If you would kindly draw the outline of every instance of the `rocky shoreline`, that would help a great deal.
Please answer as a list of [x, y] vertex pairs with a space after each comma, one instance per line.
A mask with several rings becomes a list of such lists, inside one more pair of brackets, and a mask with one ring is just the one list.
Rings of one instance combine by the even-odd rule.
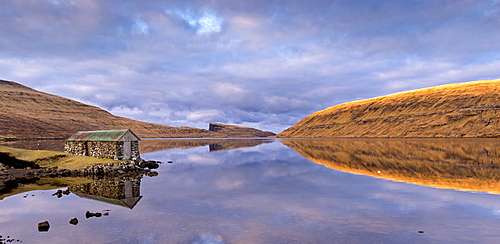
[[139, 162], [131, 161], [123, 161], [101, 165], [101, 164], [92, 165], [84, 169], [77, 170], [50, 168], [42, 168], [34, 169], [30, 167], [24, 168], [13, 168], [8, 166], [4, 169], [0, 169], [0, 182], [3, 180], [13, 179], [23, 177], [35, 177], [39, 178], [50, 177], [75, 177], [98, 176], [122, 176], [142, 174], [149, 175], [154, 175], [158, 174], [150, 169], [157, 169], [162, 162], [156, 161], [149, 161], [139, 160]]
[[[156, 161], [147, 161], [140, 159], [136, 161], [121, 161], [113, 163], [101, 164], [92, 165], [84, 169], [77, 170], [50, 168], [33, 168], [29, 167], [21, 168], [16, 168], [4, 164], [3, 169], [0, 169], [0, 195], [8, 193], [19, 186], [36, 182], [40, 179], [45, 178], [79, 177], [97, 179], [119, 177], [131, 177], [139, 175], [145, 175], [151, 177], [158, 175], [159, 174], [151, 169], [157, 169], [162, 162]], [[169, 163], [173, 163], [170, 160]]]

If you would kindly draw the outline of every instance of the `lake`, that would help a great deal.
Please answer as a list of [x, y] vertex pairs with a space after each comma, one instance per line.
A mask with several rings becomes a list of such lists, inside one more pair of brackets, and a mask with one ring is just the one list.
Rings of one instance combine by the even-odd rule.
[[[13, 191], [0, 197], [0, 238], [27, 243], [500, 243], [500, 139], [492, 139], [243, 139], [167, 139], [161, 140], [141, 140], [140, 147], [142, 159], [164, 161], [156, 171], [159, 175], [109, 179], [41, 179], [37, 182], [20, 183]], [[2, 143], [3, 145], [34, 149], [62, 149], [61, 142], [52, 141]], [[47, 230], [38, 230], [38, 224], [46, 220], [51, 225]], [[47, 189], [28, 191], [34, 184]], [[79, 221], [76, 225], [69, 222], [75, 218]]]

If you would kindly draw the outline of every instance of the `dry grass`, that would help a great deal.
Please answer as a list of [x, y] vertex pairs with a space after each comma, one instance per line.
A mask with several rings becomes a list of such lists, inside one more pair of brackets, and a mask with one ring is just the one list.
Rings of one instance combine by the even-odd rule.
[[329, 140], [307, 140], [284, 140], [283, 143], [311, 161], [338, 170], [353, 173], [366, 175], [393, 180], [444, 188], [472, 191], [486, 191], [500, 194], [500, 139], [476, 139], [472, 140], [464, 139], [415, 139], [397, 140], [393, 139], [377, 140], [349, 140], [345, 139]]
[[175, 137], [183, 135], [196, 137], [200, 136], [202, 137], [212, 134], [210, 131], [193, 128], [183, 127], [173, 127], [137, 121], [121, 117], [115, 116], [99, 108], [68, 99], [40, 92], [18, 84], [14, 82], [4, 81], [0, 81], [0, 131], [0, 137], [9, 138], [66, 138], [78, 131], [89, 130], [97, 130], [130, 128], [141, 137]]
[[115, 116], [102, 109], [72, 100], [37, 91], [13, 82], [0, 80], [0, 139], [5, 138], [67, 138], [78, 131], [117, 129], [130, 129], [142, 138], [164, 138], [187, 137], [193, 138], [204, 137], [228, 137], [232, 136], [247, 137], [254, 137], [258, 136], [264, 132], [248, 128], [231, 126], [225, 129], [229, 132], [214, 132], [207, 130], [188, 127], [175, 127], [132, 120], [127, 118]]
[[103, 159], [85, 156], [81, 156], [60, 152], [40, 150], [29, 150], [12, 148], [0, 146], [0, 152], [8, 153], [12, 156], [24, 161], [33, 162], [37, 164], [41, 167], [48, 168], [56, 167], [59, 169], [69, 169], [73, 170], [78, 169], [82, 169], [86, 168], [91, 165], [96, 164], [104, 164], [117, 161], [110, 159]]
[[217, 126], [218, 128], [217, 132], [223, 134], [224, 134], [228, 137], [235, 137], [233, 138], [242, 137], [265, 137], [274, 136], [275, 134], [271, 132], [258, 130], [257, 129], [241, 127], [232, 125], [228, 125], [215, 123], [210, 123], [210, 126]]
[[278, 135], [278, 137], [500, 137], [500, 80], [488, 80], [446, 85], [405, 92], [369, 99], [340, 104], [314, 113]]

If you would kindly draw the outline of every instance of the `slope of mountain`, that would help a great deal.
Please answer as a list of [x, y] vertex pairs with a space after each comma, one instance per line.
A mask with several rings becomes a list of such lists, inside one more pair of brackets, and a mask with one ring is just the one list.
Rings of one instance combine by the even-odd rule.
[[[135, 132], [139, 137], [146, 138], [163, 138], [186, 137], [192, 138], [199, 137], [229, 137], [224, 133], [189, 127], [174, 127], [138, 121], [126, 118], [115, 116], [104, 110], [72, 100], [41, 92], [32, 89], [14, 82], [0, 80], [0, 139], [11, 138], [21, 139], [22, 138], [66, 138], [78, 131], [89, 130], [121, 129], [128, 128]], [[254, 138], [259, 135], [253, 135]]]
[[305, 118], [295, 125], [277, 135], [279, 137], [500, 137], [500, 80], [487, 80], [446, 85], [393, 94], [386, 96], [340, 104], [312, 114]]
[[235, 126], [233, 125], [227, 125], [214, 123], [210, 123], [209, 126], [209, 131], [226, 134], [227, 136], [232, 137], [264, 137], [273, 136], [276, 134], [275, 133], [267, 131], [262, 131], [252, 128]]

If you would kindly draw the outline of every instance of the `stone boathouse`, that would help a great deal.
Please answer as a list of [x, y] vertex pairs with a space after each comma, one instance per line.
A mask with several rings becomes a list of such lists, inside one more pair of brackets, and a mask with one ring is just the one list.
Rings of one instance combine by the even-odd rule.
[[65, 152], [78, 155], [90, 156], [100, 158], [108, 158], [117, 160], [126, 159], [135, 160], [140, 158], [138, 141], [140, 140], [129, 128], [124, 130], [114, 130], [92, 131], [82, 131], [78, 132], [66, 140], [65, 145]]

